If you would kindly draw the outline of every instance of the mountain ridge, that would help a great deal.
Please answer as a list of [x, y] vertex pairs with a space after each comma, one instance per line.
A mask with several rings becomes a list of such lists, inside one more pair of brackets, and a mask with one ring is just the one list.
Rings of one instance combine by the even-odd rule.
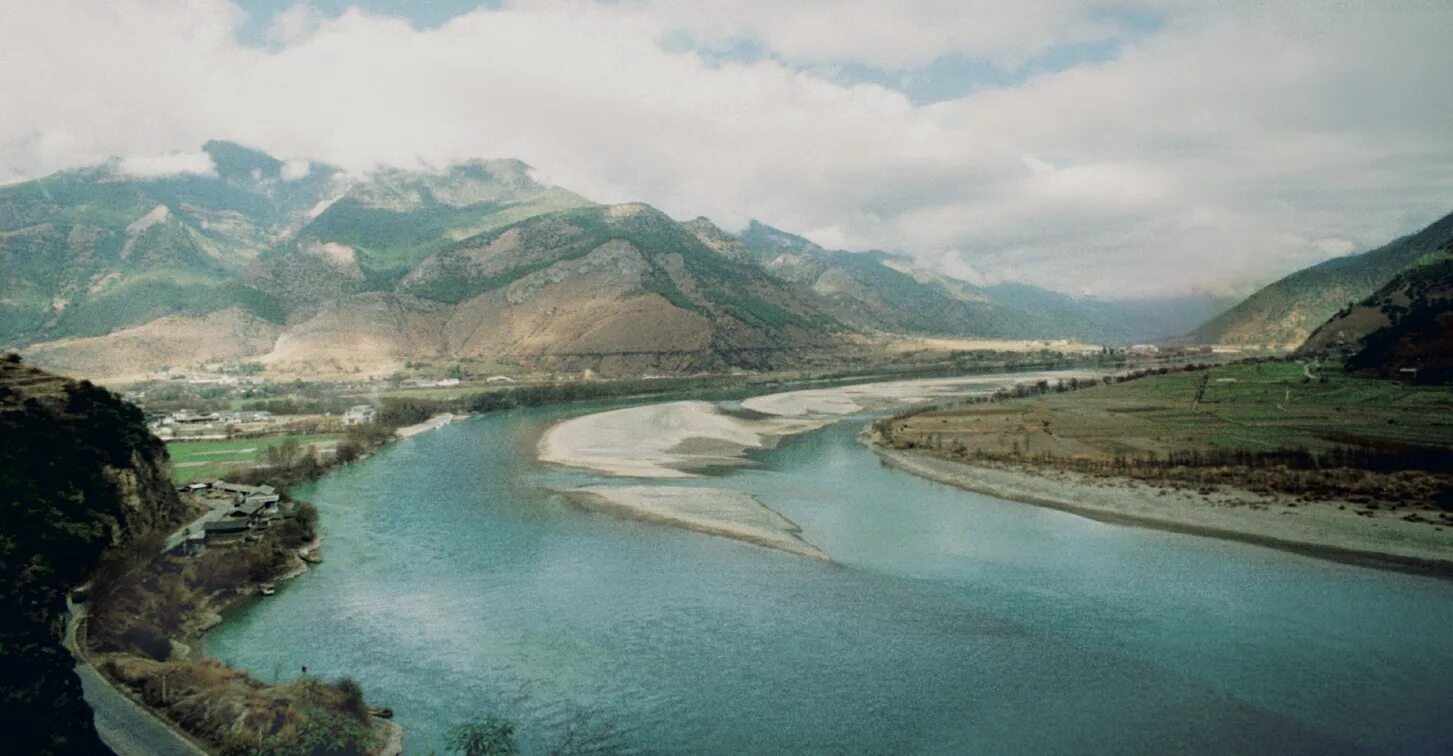
[[809, 352], [827, 354], [848, 344], [903, 335], [1031, 340], [1081, 338], [1116, 333], [1092, 306], [1041, 289], [1040, 300], [1058, 303], [1044, 312], [951, 277], [916, 267], [908, 257], [880, 251], [840, 252], [755, 221], [737, 236], [702, 218], [679, 222], [641, 202], [604, 206], [535, 179], [528, 165], [516, 160], [472, 161], [429, 172], [387, 168], [355, 177], [323, 164], [282, 160], [243, 145], [213, 141], [203, 146], [214, 166], [212, 172], [142, 177], [126, 175], [116, 163], [0, 188], [0, 260], [6, 264], [0, 342], [24, 347], [43, 364], [86, 376], [111, 366], [126, 376], [164, 365], [250, 360], [290, 374], [388, 373], [409, 362], [468, 359], [497, 367], [652, 372], [783, 366]]
[[1341, 309], [1370, 295], [1390, 280], [1453, 239], [1453, 212], [1417, 232], [1396, 239], [1375, 249], [1322, 262], [1294, 272], [1262, 288], [1226, 312], [1210, 320], [1184, 338], [1190, 342], [1273, 346], [1285, 348], [1297, 348], [1319, 327]]

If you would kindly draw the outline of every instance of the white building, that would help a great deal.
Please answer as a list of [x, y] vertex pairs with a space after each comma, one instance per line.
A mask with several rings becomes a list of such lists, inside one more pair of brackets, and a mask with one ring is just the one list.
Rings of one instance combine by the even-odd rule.
[[373, 423], [376, 418], [376, 409], [370, 405], [357, 405], [349, 408], [344, 414], [343, 418], [345, 426]]

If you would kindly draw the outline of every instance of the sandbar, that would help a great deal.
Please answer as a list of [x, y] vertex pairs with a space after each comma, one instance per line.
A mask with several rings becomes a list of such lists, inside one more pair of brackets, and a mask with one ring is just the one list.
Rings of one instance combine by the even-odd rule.
[[725, 537], [806, 557], [828, 560], [828, 555], [801, 538], [801, 530], [796, 524], [750, 495], [731, 490], [677, 486], [622, 486], [599, 485], [567, 489], [564, 493], [573, 503], [586, 509], [648, 522], [670, 525], [706, 534]]

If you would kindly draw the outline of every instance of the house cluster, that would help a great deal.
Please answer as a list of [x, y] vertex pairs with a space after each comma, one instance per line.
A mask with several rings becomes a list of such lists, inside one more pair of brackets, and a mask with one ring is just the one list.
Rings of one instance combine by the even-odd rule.
[[148, 428], [161, 439], [193, 439], [228, 438], [230, 427], [243, 424], [270, 422], [273, 418], [272, 413], [265, 411], [242, 411], [196, 412], [188, 410], [179, 410], [149, 420]]
[[294, 509], [284, 502], [273, 486], [265, 485], [255, 486], [219, 480], [212, 482], [195, 482], [181, 486], [178, 490], [199, 496], [217, 514], [203, 523], [201, 529], [189, 534], [187, 540], [189, 547], [194, 548], [202, 543], [225, 542], [248, 538], [253, 531], [270, 527], [273, 521], [293, 517]]

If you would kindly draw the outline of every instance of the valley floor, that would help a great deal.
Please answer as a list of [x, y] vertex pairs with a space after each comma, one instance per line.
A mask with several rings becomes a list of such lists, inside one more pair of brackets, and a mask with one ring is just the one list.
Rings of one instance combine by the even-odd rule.
[[1441, 388], [1409, 387], [1276, 362], [1179, 371], [1069, 391], [975, 403], [901, 416], [873, 424], [862, 437], [886, 462], [914, 474], [981, 493], [1070, 511], [1100, 519], [1254, 542], [1327, 557], [1453, 574], [1453, 472], [1446, 464], [1453, 455], [1447, 429], [1453, 426], [1453, 392]]

